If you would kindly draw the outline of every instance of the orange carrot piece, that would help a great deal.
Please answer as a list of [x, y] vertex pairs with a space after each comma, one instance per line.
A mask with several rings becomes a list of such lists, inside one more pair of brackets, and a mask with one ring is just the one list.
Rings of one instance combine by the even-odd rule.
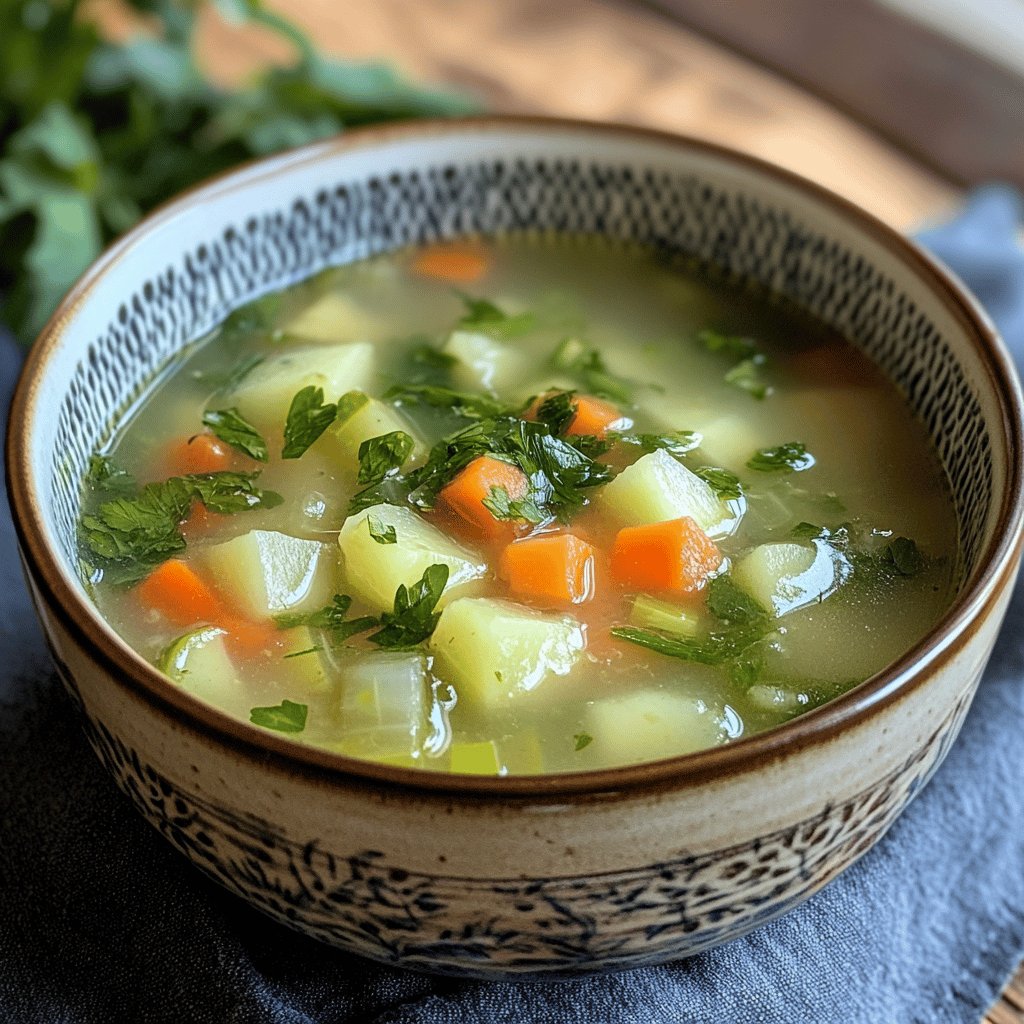
[[721, 565], [722, 557], [716, 545], [690, 517], [621, 529], [615, 539], [611, 562], [612, 577], [622, 584], [646, 590], [665, 590], [681, 592], [693, 592], [702, 589], [712, 572]]
[[465, 242], [436, 244], [422, 249], [413, 257], [412, 270], [419, 275], [459, 284], [469, 284], [478, 282], [486, 275], [490, 268], [490, 257], [482, 245]]
[[491, 495], [493, 487], [503, 487], [511, 499], [523, 498], [528, 489], [528, 480], [522, 471], [508, 463], [489, 456], [480, 456], [474, 460], [440, 491], [438, 501], [486, 536], [496, 538], [507, 536], [513, 527], [511, 523], [495, 519], [491, 512], [482, 502]]
[[[614, 405], [589, 395], [576, 395], [573, 399], [574, 415], [564, 433], [568, 436], [577, 436], [590, 435], [602, 437], [616, 424], [628, 425], [628, 420]], [[537, 420], [540, 407], [546, 399], [557, 392], [548, 392], [537, 397], [523, 413], [523, 418], [529, 420]]]
[[188, 438], [175, 441], [168, 450], [166, 456], [167, 469], [170, 475], [204, 474], [230, 470], [236, 461], [231, 447], [209, 434], [198, 434]]
[[575, 414], [565, 432], [569, 436], [593, 435], [601, 438], [616, 424], [624, 420], [622, 413], [614, 406], [609, 403], [588, 395], [580, 395], [575, 399]]
[[218, 624], [226, 630], [225, 643], [232, 657], [241, 661], [250, 660], [271, 651], [283, 641], [282, 631], [273, 623], [261, 622], [253, 622], [239, 618], [229, 617]]
[[188, 542], [207, 535], [216, 529], [223, 522], [230, 518], [222, 514], [210, 511], [202, 502], [195, 500], [192, 504], [188, 515], [181, 525], [181, 530]]
[[214, 624], [223, 613], [220, 601], [212, 590], [194, 570], [183, 561], [173, 559], [163, 563], [139, 584], [137, 591], [138, 598], [147, 607], [158, 611], [174, 624], [183, 627], [205, 622]]
[[592, 599], [595, 591], [595, 548], [573, 534], [555, 534], [528, 538], [510, 544], [502, 553], [499, 573], [509, 584], [511, 590], [519, 594], [577, 604]]

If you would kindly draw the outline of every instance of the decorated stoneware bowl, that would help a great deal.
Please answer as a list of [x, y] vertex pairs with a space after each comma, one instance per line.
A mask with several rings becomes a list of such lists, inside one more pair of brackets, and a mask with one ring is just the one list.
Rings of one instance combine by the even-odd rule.
[[[62, 679], [79, 709], [91, 744], [125, 794], [162, 835], [201, 870], [272, 918], [330, 944], [386, 963], [475, 977], [624, 968], [688, 956], [735, 938], [798, 905], [870, 849], [940, 764], [956, 737], [1000, 626], [1017, 567], [1021, 534], [1021, 403], [1015, 373], [990, 323], [947, 273], [910, 243], [849, 203], [779, 169], [701, 142], [629, 128], [527, 119], [481, 119], [364, 130], [242, 168], [163, 207], [112, 248], [71, 291], [31, 352], [12, 410], [6, 468], [26, 573]], [[127, 647], [99, 616], [77, 574], [75, 527], [86, 460], [171, 358], [242, 303], [338, 264], [432, 239], [522, 230], [595, 234], [656, 247], [775, 291], [858, 345], [895, 382], [932, 437], [955, 500], [963, 578], [951, 608], [925, 639], [887, 669], [833, 701], [771, 731], [702, 752], [620, 769], [534, 777], [471, 777], [376, 765], [300, 745], [227, 716], [189, 696]]]

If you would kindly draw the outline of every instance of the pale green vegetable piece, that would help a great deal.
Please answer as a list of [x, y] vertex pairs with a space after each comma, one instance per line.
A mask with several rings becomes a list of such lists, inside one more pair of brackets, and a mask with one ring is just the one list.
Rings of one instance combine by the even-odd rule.
[[763, 429], [759, 429], [748, 417], [733, 413], [701, 421], [697, 428], [702, 437], [699, 452], [707, 462], [737, 472], [743, 472], [748, 461], [754, 452], [765, 446]]
[[225, 706], [237, 699], [243, 688], [239, 675], [228, 653], [225, 641], [226, 631], [216, 627], [204, 627], [185, 634], [174, 641], [166, 648], [157, 661], [157, 667], [183, 689], [219, 706]]
[[457, 711], [483, 712], [500, 710], [553, 685], [557, 697], [557, 677], [568, 676], [585, 646], [584, 628], [573, 617], [541, 614], [531, 609], [507, 601], [482, 598], [461, 598], [452, 602], [444, 611], [428, 646], [435, 657], [435, 674], [455, 687], [459, 700]]
[[266, 433], [282, 431], [293, 399], [297, 392], [308, 386], [323, 388], [325, 402], [335, 402], [343, 394], [353, 390], [364, 390], [370, 385], [374, 364], [374, 348], [369, 342], [337, 345], [290, 346], [259, 364], [244, 377], [229, 397], [230, 403], [238, 408], [243, 416]]
[[[441, 606], [487, 574], [487, 565], [478, 554], [460, 545], [408, 508], [390, 505], [376, 505], [349, 517], [342, 526], [339, 536], [346, 590], [364, 600], [375, 612], [392, 611], [396, 590], [401, 585], [412, 586], [422, 577], [425, 570], [433, 564], [445, 564], [450, 571]], [[372, 536], [367, 524], [369, 516], [382, 528], [394, 527], [397, 541], [392, 544], [380, 544]]]
[[665, 451], [658, 450], [644, 456], [623, 471], [600, 491], [597, 500], [601, 508], [621, 526], [650, 524], [689, 516], [706, 532], [715, 535], [727, 529], [731, 515], [717, 498], [711, 487]]
[[327, 604], [336, 591], [337, 575], [337, 556], [332, 544], [292, 536], [274, 531], [254, 530], [228, 541], [203, 549], [200, 557], [216, 578], [218, 587], [234, 607], [249, 618], [262, 619], [288, 611], [314, 610]]
[[354, 659], [341, 669], [341, 688], [339, 709], [340, 741], [354, 756], [391, 757], [414, 756], [419, 752], [428, 728], [429, 692], [425, 658], [419, 653], [377, 653]]
[[280, 662], [275, 668], [275, 680], [286, 685], [290, 694], [325, 694], [332, 689], [333, 684], [323, 653], [323, 640], [320, 634], [307, 626], [298, 626], [284, 631], [285, 641], [280, 652]]
[[819, 600], [830, 594], [837, 584], [837, 568], [832, 554], [826, 545], [783, 542], [762, 544], [738, 561], [731, 572], [733, 580], [765, 609], [779, 616]]
[[520, 380], [531, 364], [520, 351], [511, 345], [493, 339], [484, 334], [468, 331], [454, 331], [445, 342], [442, 351], [458, 360], [452, 371], [456, 385], [463, 388], [482, 389], [494, 393], [506, 390]]
[[286, 332], [308, 339], [326, 342], [345, 342], [370, 337], [380, 329], [379, 320], [350, 297], [336, 292], [330, 292], [313, 302], [287, 324]]
[[699, 631], [701, 622], [700, 616], [678, 605], [657, 599], [642, 593], [634, 599], [629, 618], [630, 623], [640, 627], [651, 628], [687, 636], [693, 636]]
[[413, 439], [414, 445], [407, 464], [413, 465], [422, 460], [426, 452], [426, 447], [407, 420], [393, 406], [373, 398], [366, 397], [366, 401], [348, 417], [329, 428], [327, 435], [334, 442], [340, 462], [347, 469], [356, 470], [359, 464], [358, 453], [360, 445], [366, 440], [396, 431], [403, 431]]
[[470, 774], [493, 775], [502, 774], [504, 765], [496, 742], [492, 740], [485, 741], [466, 741], [453, 743], [450, 749], [449, 771], [458, 774]]
[[656, 690], [646, 690], [619, 697], [605, 698], [588, 707], [585, 731], [594, 738], [580, 755], [604, 764], [622, 764], [635, 763], [684, 754], [721, 744], [737, 732], [737, 720], [734, 711], [727, 714], [699, 697]]

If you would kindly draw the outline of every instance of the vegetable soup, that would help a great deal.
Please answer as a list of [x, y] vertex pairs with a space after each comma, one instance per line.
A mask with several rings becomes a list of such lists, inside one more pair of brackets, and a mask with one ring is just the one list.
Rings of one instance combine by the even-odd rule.
[[238, 310], [210, 336], [187, 348], [125, 420], [109, 448], [91, 459], [80, 530], [81, 564], [101, 612], [126, 641], [185, 690], [256, 726], [354, 757], [430, 770], [500, 775], [608, 768], [693, 752], [770, 728], [834, 698], [895, 660], [927, 632], [952, 598], [957, 561], [952, 502], [931, 444], [896, 389], [848, 343], [769, 296], [689, 273], [649, 252], [594, 240], [515, 237], [403, 251], [334, 270]]

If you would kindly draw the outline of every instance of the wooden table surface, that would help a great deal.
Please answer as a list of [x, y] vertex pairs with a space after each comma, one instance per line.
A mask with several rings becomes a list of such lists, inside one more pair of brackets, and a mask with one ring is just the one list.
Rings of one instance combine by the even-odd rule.
[[[779, 163], [840, 192], [899, 229], [908, 230], [949, 210], [959, 197], [955, 188], [815, 97], [640, 6], [612, 0], [415, 0], [270, 0], [308, 30], [323, 48], [347, 58], [388, 58], [408, 74], [422, 80], [458, 86], [475, 93], [489, 109], [625, 121], [704, 137]], [[287, 59], [287, 48], [256, 30], [240, 36], [211, 17], [203, 37], [203, 56], [212, 73], [229, 80], [263, 61]], [[1024, 1024], [1024, 969], [985, 1019], [990, 1024]]]

